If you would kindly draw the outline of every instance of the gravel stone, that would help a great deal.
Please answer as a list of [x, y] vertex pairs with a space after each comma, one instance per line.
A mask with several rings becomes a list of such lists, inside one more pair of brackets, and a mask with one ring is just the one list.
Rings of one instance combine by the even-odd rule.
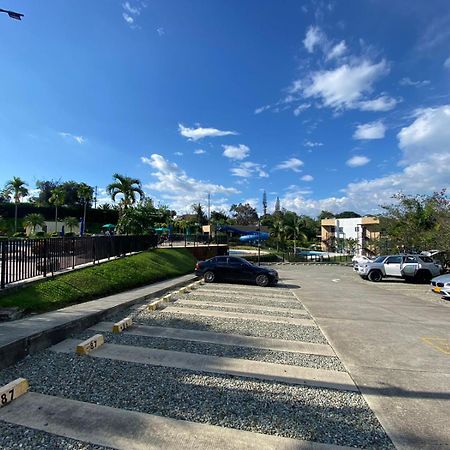
[[274, 316], [303, 319], [311, 318], [311, 316], [309, 315], [292, 312], [287, 308], [285, 312], [283, 311], [272, 311], [263, 309], [249, 309], [244, 306], [228, 307], [222, 306], [218, 301], [217, 305], [196, 305], [198, 304], [181, 303], [177, 302], [173, 304], [178, 308], [182, 308], [185, 307], [190, 308], [223, 311], [256, 314]]
[[188, 295], [176, 297], [180, 299], [183, 298], [187, 299], [191, 298], [195, 300], [202, 300], [210, 302], [236, 303], [241, 304], [248, 304], [266, 306], [273, 306], [282, 308], [295, 309], [304, 309], [303, 305], [293, 297], [291, 302], [291, 300], [279, 302], [273, 299], [268, 299], [256, 296], [252, 297], [232, 296], [227, 297], [218, 295], [214, 296], [207, 296], [203, 295], [199, 292], [194, 292], [187, 294]]
[[[256, 380], [224, 375], [211, 375], [192, 371], [114, 361], [65, 354], [56, 354], [48, 350], [23, 360], [14, 367], [3, 370], [0, 374], [2, 384], [20, 376], [27, 378], [33, 391], [119, 408], [226, 427], [332, 444], [367, 448], [388, 449], [394, 448], [391, 442], [360, 393], [340, 391], [330, 389], [288, 385], [283, 383]], [[45, 448], [65, 448], [51, 445]]]
[[280, 323], [272, 323], [242, 319], [234, 319], [211, 317], [198, 316], [189, 314], [181, 314], [166, 312], [171, 310], [167, 309], [162, 311], [144, 311], [140, 312], [135, 316], [134, 321], [139, 324], [154, 326], [189, 329], [209, 331], [223, 333], [241, 334], [241, 335], [300, 341], [305, 342], [327, 344], [328, 342], [317, 327], [296, 325]]
[[[259, 361], [320, 369], [339, 371], [347, 371], [337, 357], [324, 356], [271, 350], [228, 345], [198, 342], [164, 338], [140, 336], [124, 333], [118, 334], [102, 332], [106, 343], [126, 345], [160, 349], [223, 357], [235, 358]], [[75, 336], [81, 340], [89, 338], [93, 334], [90, 332], [84, 332]]]
[[66, 450], [107, 450], [111, 447], [104, 447], [90, 444], [80, 441], [55, 435], [14, 424], [10, 424], [0, 420], [0, 448], [3, 450], [13, 450], [17, 449], [26, 450], [47, 450], [51, 449]]

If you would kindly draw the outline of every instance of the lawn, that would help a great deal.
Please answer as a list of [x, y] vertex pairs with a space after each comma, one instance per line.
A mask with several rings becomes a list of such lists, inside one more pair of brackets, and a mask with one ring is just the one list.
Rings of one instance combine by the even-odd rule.
[[40, 281], [5, 295], [0, 296], [0, 307], [18, 307], [28, 313], [35, 312], [40, 313], [91, 300], [141, 286], [193, 272], [196, 260], [186, 249], [155, 249], [94, 266], [77, 270]]

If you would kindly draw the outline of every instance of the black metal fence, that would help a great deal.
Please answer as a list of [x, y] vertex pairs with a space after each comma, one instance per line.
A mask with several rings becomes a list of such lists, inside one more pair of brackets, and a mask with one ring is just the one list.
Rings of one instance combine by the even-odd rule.
[[228, 244], [228, 236], [224, 235], [217, 235], [211, 238], [208, 234], [178, 234], [172, 233], [172, 234], [159, 237], [158, 244], [161, 246], [183, 246], [187, 247], [190, 246], [209, 245]]
[[158, 242], [158, 236], [96, 236], [94, 237], [68, 237], [21, 240], [17, 239], [0, 241], [0, 288], [3, 289], [8, 284], [39, 276], [46, 276], [60, 270], [69, 269], [88, 263], [94, 263], [107, 259], [145, 250], [156, 247]]

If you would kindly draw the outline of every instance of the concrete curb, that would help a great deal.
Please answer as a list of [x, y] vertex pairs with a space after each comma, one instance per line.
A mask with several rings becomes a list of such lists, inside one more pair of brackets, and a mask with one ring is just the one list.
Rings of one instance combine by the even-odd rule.
[[144, 287], [83, 303], [47, 313], [11, 322], [0, 323], [0, 369], [5, 368], [28, 356], [66, 339], [68, 335], [81, 331], [98, 323], [114, 313], [124, 310], [135, 304], [151, 298], [159, 297], [167, 292], [191, 283], [197, 278], [193, 275], [185, 275], [171, 280], [167, 280]]

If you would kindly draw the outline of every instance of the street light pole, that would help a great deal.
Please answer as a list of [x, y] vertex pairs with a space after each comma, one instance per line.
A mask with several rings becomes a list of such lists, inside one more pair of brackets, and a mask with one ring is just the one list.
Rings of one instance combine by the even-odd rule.
[[22, 17], [24, 17], [24, 15], [20, 13], [15, 12], [10, 10], [5, 10], [0, 8], [0, 13], [3, 13], [1, 12], [8, 14], [9, 17], [16, 20], [22, 20]]

